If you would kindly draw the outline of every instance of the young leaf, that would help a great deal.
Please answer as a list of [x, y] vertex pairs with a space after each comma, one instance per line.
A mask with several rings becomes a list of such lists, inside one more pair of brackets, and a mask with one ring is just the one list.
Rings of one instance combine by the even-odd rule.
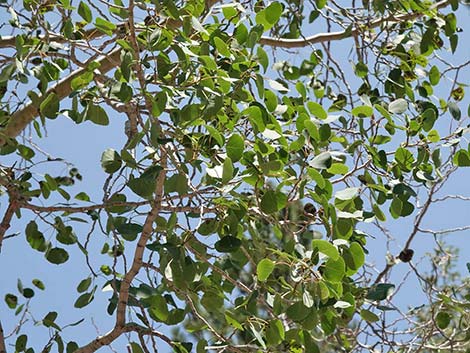
[[104, 151], [101, 157], [101, 165], [105, 172], [111, 174], [119, 170], [122, 164], [122, 160], [118, 152], [111, 148]]
[[266, 258], [267, 259], [263, 259], [258, 263], [257, 268], [257, 274], [258, 280], [262, 282], [266, 281], [274, 269], [275, 265], [271, 260]]

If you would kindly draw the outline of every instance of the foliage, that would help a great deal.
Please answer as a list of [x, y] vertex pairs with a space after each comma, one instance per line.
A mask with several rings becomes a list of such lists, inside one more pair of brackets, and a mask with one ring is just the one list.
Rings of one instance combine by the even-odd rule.
[[[0, 5], [5, 12], [0, 41], [0, 141], [3, 220], [0, 225], [0, 249], [8, 253], [10, 242], [21, 241], [24, 258], [40, 253], [47, 268], [85, 262], [87, 270], [73, 273], [78, 287], [63, 289], [67, 296], [74, 292], [73, 307], [83, 311], [83, 317], [109, 315], [114, 321], [98, 337], [83, 337], [80, 332], [91, 320], [67, 321], [67, 312], [57, 312], [51, 300], [47, 314], [35, 315], [35, 295], [49, 289], [42, 279], [34, 279], [29, 288], [19, 272], [18, 288], [3, 288], [2, 319], [12, 333], [0, 330], [0, 353], [47, 351], [90, 353], [124, 339], [132, 353], [156, 351], [195, 352], [234, 352], [405, 351], [464, 351], [468, 344], [468, 293], [453, 291], [444, 267], [434, 266], [434, 277], [426, 278], [412, 260], [415, 235], [422, 233], [442, 234], [463, 229], [436, 231], [423, 229], [423, 220], [433, 204], [461, 196], [436, 197], [457, 168], [470, 166], [470, 146], [466, 141], [468, 114], [463, 108], [466, 86], [458, 76], [470, 63], [449, 63], [462, 39], [457, 23], [458, 1], [354, 1], [347, 7], [330, 0], [253, 2], [115, 0], [111, 1], [25, 0], [21, 3], [3, 0]], [[104, 129], [118, 142], [98, 152], [103, 180], [85, 180], [73, 161], [60, 159], [61, 150], [44, 151], [41, 144], [49, 139], [46, 128], [67, 118], [76, 123], [77, 132], [84, 125], [94, 124]], [[392, 300], [404, 282], [391, 275], [396, 267], [411, 269], [429, 298], [422, 310], [400, 311]], [[395, 256], [388, 254], [383, 271], [377, 271], [371, 261], [379, 261], [370, 247], [371, 238], [390, 239], [389, 224], [396, 219], [403, 223], [401, 247]], [[86, 312], [93, 302], [106, 296], [108, 307]], [[41, 340], [29, 337], [32, 325], [43, 327]], [[125, 128], [118, 131], [117, 120], [125, 120]], [[308, 36], [312, 28], [326, 31]], [[449, 281], [437, 287], [439, 277]]]

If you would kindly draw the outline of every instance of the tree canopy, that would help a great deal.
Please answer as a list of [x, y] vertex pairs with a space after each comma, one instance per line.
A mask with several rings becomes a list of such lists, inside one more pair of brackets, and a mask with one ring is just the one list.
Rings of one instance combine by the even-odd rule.
[[[454, 200], [469, 200], [465, 195], [443, 195], [446, 184], [459, 168], [470, 166], [469, 110], [465, 97], [470, 59], [456, 55], [465, 37], [456, 20], [464, 5], [457, 1], [397, 0], [375, 1], [292, 0], [227, 2], [216, 0], [0, 0], [0, 181], [1, 189], [0, 260], [17, 244], [22, 251], [2, 271], [18, 278], [17, 287], [1, 286], [0, 353], [24, 352], [93, 353], [102, 347], [135, 353], [186, 352], [445, 352], [468, 351], [469, 287], [454, 267], [453, 251], [439, 241], [438, 235], [467, 230], [467, 226], [436, 230], [424, 227], [430, 209]], [[102, 130], [112, 144], [100, 151], [88, 150], [86, 137], [80, 146], [68, 145], [45, 148], [50, 128], [67, 120], [77, 124], [59, 133], [65, 140], [87, 125]], [[74, 279], [74, 287], [60, 286], [60, 293], [49, 290], [50, 282], [29, 275], [37, 270], [22, 264], [40, 255], [45, 273], [64, 267], [63, 276]], [[396, 305], [393, 298], [411, 275], [426, 302], [416, 309]], [[414, 244], [421, 234], [434, 235], [436, 250], [426, 261]], [[65, 150], [86, 150], [88, 163], [83, 165], [61, 157]], [[390, 245], [394, 236], [389, 226], [400, 223], [399, 251]], [[83, 179], [84, 169], [101, 168], [100, 179]], [[55, 302], [54, 296], [73, 298], [67, 309]], [[69, 320], [70, 312], [78, 310], [83, 320]], [[370, 245], [374, 238], [382, 243], [380, 251]], [[41, 296], [48, 310], [35, 306]], [[105, 324], [95, 325], [93, 318], [104, 318]]]

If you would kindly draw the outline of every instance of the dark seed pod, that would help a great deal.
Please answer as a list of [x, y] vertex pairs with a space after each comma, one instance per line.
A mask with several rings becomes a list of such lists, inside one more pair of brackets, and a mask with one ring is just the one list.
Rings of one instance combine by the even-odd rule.
[[311, 203], [306, 203], [304, 206], [304, 211], [306, 214], [314, 216], [315, 215], [317, 210], [316, 210], [315, 206]]
[[414, 251], [411, 249], [405, 249], [401, 251], [398, 257], [401, 261], [406, 263], [410, 261], [411, 261], [412, 257], [413, 257]]

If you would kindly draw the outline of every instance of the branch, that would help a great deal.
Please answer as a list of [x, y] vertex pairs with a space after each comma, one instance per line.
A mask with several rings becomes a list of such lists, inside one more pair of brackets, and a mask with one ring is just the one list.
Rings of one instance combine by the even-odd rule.
[[[20, 110], [16, 111], [10, 118], [5, 128], [0, 130], [0, 146], [2, 146], [6, 143], [8, 139], [12, 139], [19, 135], [26, 127], [30, 123], [39, 115], [39, 107], [31, 101], [27, 105]], [[77, 69], [68, 76], [60, 81], [55, 85], [48, 89], [45, 94], [39, 97], [39, 104], [52, 93], [55, 93], [60, 101], [69, 96], [72, 92], [71, 82], [75, 78], [81, 75], [87, 71], [87, 67], [90, 62], [86, 62], [83, 68]], [[120, 58], [121, 48], [114, 49], [106, 55], [96, 60], [100, 64], [99, 71], [104, 74], [120, 64]]]
[[164, 183], [166, 176], [166, 152], [161, 148], [161, 159], [162, 171], [158, 174], [157, 178], [154, 203], [144, 222], [142, 233], [136, 247], [131, 267], [124, 277], [120, 288], [116, 314], [116, 320], [115, 327], [107, 334], [94, 340], [85, 346], [77, 350], [75, 353], [92, 353], [103, 346], [111, 343], [123, 333], [125, 329], [126, 319], [126, 311], [129, 294], [129, 289], [133, 280], [136, 276], [142, 267], [143, 262], [142, 260], [146, 245], [152, 234], [154, 229], [153, 224], [159, 213], [161, 207]]
[[[266, 37], [260, 39], [259, 44], [283, 48], [296, 48], [303, 47], [317, 43], [333, 41], [339, 40], [360, 34], [363, 28], [356, 27], [349, 31], [343, 31], [317, 34], [312, 36], [300, 39], [289, 39]], [[4, 145], [8, 139], [12, 139], [19, 135], [26, 127], [30, 123], [38, 116], [38, 107], [31, 102], [23, 108], [12, 115], [6, 127], [0, 131], [0, 146]], [[59, 100], [62, 100], [69, 95], [72, 91], [70, 83], [76, 77], [86, 71], [86, 68], [82, 68], [75, 71], [70, 75], [48, 90], [45, 95], [40, 97], [40, 101], [46, 98], [52, 91], [58, 95]], [[377, 27], [385, 23], [396, 23], [404, 21], [409, 21], [424, 16], [423, 12], [412, 12], [395, 17], [394, 15], [372, 21], [368, 26], [369, 29]], [[121, 49], [115, 49], [97, 61], [101, 63], [99, 70], [103, 74], [120, 64], [120, 55]], [[450, 0], [443, 0], [431, 6], [428, 10], [436, 10], [448, 6]], [[165, 25], [170, 28], [177, 27], [181, 25], [180, 21], [168, 19]], [[12, 45], [15, 39], [10, 37], [0, 41], [0, 47]], [[100, 31], [93, 31], [90, 36], [99, 35]], [[212, 0], [207, 3], [211, 6], [218, 1]], [[63, 37], [57, 35], [57, 40], [63, 40]]]
[[[408, 238], [402, 251], [406, 251], [410, 249], [410, 246], [412, 241], [416, 235], [420, 230], [419, 228], [423, 220], [423, 219], [432, 203], [434, 195], [439, 184], [435, 183], [428, 192], [428, 196], [423, 206], [415, 218], [414, 226]], [[384, 268], [375, 279], [374, 284], [379, 283], [382, 279], [390, 270], [397, 262], [388, 262]], [[397, 255], [396, 259], [400, 258]]]
[[5, 344], [4, 333], [1, 322], [0, 323], [0, 353], [6, 353], [6, 348]]
[[[47, 41], [49, 43], [56, 43], [61, 44], [71, 42], [70, 40], [59, 34], [51, 33], [53, 34], [43, 35], [37, 36], [36, 38], [43, 42], [43, 41]], [[90, 41], [91, 40], [96, 39], [105, 35], [105, 33], [100, 31], [95, 28], [87, 30], [82, 34], [83, 38], [79, 40], [75, 41], [76, 42]], [[5, 48], [9, 47], [16, 48], [16, 36], [2, 36], [0, 39], [0, 48]], [[118, 24], [115, 33], [119, 33], [124, 30], [126, 24]]]
[[[51, 213], [54, 212], [62, 212], [70, 214], [77, 213], [86, 213], [91, 211], [115, 207], [131, 207], [135, 208], [140, 206], [151, 205], [153, 201], [149, 201], [128, 202], [114, 202], [84, 206], [42, 206], [26, 203], [22, 203], [19, 207], [31, 210], [35, 212]], [[162, 204], [159, 211], [166, 212], [187, 212], [199, 214], [213, 213], [218, 211], [215, 207], [195, 206], [175, 206]], [[1, 235], [3, 221], [0, 225], [0, 237]], [[1, 238], [0, 243], [1, 245]]]
[[[11, 224], [11, 220], [17, 208], [17, 204], [15, 200], [11, 200], [5, 213], [1, 223], [0, 224], [0, 252], [1, 252], [3, 240], [5, 235], [5, 232], [10, 228]], [[0, 349], [0, 353], [2, 353], [1, 351]]]
[[[284, 48], [300, 48], [319, 43], [341, 40], [347, 38], [357, 36], [366, 29], [370, 29], [378, 27], [386, 23], [397, 23], [405, 21], [410, 21], [426, 15], [422, 12], [412, 12], [397, 16], [393, 14], [383, 18], [377, 19], [371, 22], [367, 26], [359, 27], [354, 27], [351, 31], [346, 30], [342, 31], [316, 34], [308, 37], [297, 39], [291, 39], [267, 37], [261, 37], [259, 44], [273, 47]], [[443, 0], [431, 6], [428, 11], [441, 9], [448, 6], [450, 2], [449, 0]]]

